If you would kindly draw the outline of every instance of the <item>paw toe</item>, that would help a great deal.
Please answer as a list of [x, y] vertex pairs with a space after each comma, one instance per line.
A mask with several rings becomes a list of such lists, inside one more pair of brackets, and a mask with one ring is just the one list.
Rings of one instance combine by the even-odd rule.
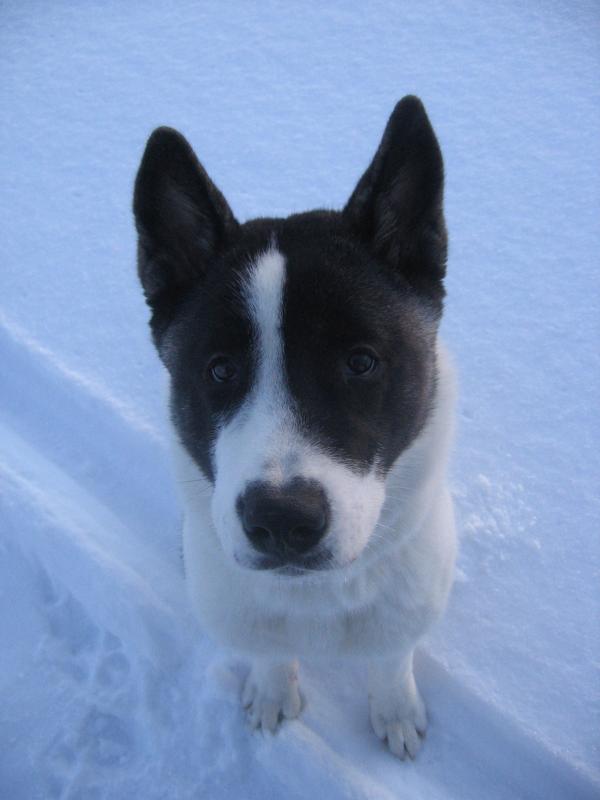
[[396, 756], [402, 760], [408, 755], [411, 759], [415, 758], [421, 747], [421, 739], [413, 722], [409, 720], [396, 720], [387, 724], [385, 737], [379, 737], [387, 739], [389, 750]]
[[292, 688], [284, 699], [282, 712], [285, 718], [290, 719], [296, 718], [300, 714], [302, 703], [300, 695], [297, 686]]
[[249, 678], [244, 685], [241, 698], [243, 707], [247, 712], [247, 716], [250, 727], [254, 729], [261, 728], [265, 731], [275, 732], [283, 718], [292, 719], [299, 715], [302, 703], [297, 681], [293, 681], [279, 691], [273, 691], [272, 687], [263, 688], [254, 681]]
[[278, 725], [280, 717], [280, 710], [278, 705], [274, 703], [267, 703], [262, 710], [261, 721], [261, 726], [264, 731], [268, 731], [274, 733]]
[[421, 746], [421, 740], [415, 726], [410, 722], [406, 722], [402, 724], [404, 744], [406, 750], [409, 756], [414, 759], [416, 756]]
[[417, 731], [421, 736], [425, 735], [428, 723], [426, 709], [423, 702], [419, 697], [419, 701], [415, 709], [414, 720], [414, 725]]
[[249, 708], [252, 704], [256, 693], [256, 689], [254, 684], [250, 680], [246, 680], [243, 691], [242, 696], [242, 704], [245, 709]]
[[260, 726], [261, 722], [262, 715], [260, 707], [256, 704], [251, 704], [248, 708], [248, 712], [247, 716], [249, 724], [252, 729], [256, 729]]
[[380, 740], [385, 740], [387, 736], [387, 726], [383, 716], [371, 710], [371, 724], [374, 731]]
[[392, 702], [381, 703], [371, 697], [370, 708], [370, 716], [372, 728], [380, 740], [386, 740], [390, 751], [401, 760], [405, 760], [407, 755], [411, 758], [415, 758], [422, 746], [422, 737], [425, 733], [427, 725], [427, 717], [425, 707], [421, 697], [417, 696], [411, 704], [404, 703], [396, 705]]
[[387, 726], [387, 739], [389, 748], [392, 753], [402, 760], [404, 760], [406, 755], [404, 733], [402, 724], [399, 722], [393, 722]]

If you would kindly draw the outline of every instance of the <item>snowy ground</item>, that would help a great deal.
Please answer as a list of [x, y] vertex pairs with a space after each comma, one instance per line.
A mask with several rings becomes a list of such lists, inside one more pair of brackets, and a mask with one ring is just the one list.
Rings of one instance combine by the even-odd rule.
[[[11, 1], [0, 4], [0, 174], [0, 796], [2, 800], [132, 798], [426, 798], [590, 798], [600, 796], [600, 566], [598, 478], [600, 175], [600, 8], [597, 2], [317, 3], [180, 3], [167, 13], [155, 3]], [[186, 612], [179, 553], [179, 515], [164, 445], [163, 378], [145, 327], [147, 314], [134, 273], [135, 245], [130, 209], [132, 182], [145, 140], [154, 125], [170, 124], [183, 130], [240, 218], [342, 204], [372, 153], [394, 102], [409, 91], [422, 96], [440, 138], [447, 163], [447, 204], [451, 243], [445, 335], [461, 371], [460, 426], [452, 474], [462, 537], [458, 577], [446, 619], [422, 649], [416, 670], [432, 715], [426, 747], [413, 765], [396, 762], [369, 731], [362, 669], [345, 665], [305, 666], [306, 712], [274, 738], [249, 733], [237, 700], [244, 667], [216, 649]]]

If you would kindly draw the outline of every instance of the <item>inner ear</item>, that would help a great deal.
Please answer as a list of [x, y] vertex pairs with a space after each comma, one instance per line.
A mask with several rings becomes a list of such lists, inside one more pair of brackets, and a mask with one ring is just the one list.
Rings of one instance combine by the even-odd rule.
[[421, 101], [409, 95], [398, 103], [388, 122], [378, 149], [369, 167], [359, 181], [343, 212], [344, 216], [357, 236], [381, 259], [416, 288], [432, 295], [443, 294], [442, 281], [445, 274], [447, 239], [443, 211], [443, 190], [444, 176], [442, 155], [434, 132]]
[[185, 138], [175, 130], [163, 127], [154, 131], [148, 141], [136, 179], [133, 206], [138, 236], [138, 272], [148, 303], [154, 307], [166, 296], [176, 296], [197, 281], [210, 267], [212, 261], [223, 249], [238, 225], [224, 197], [210, 179]]

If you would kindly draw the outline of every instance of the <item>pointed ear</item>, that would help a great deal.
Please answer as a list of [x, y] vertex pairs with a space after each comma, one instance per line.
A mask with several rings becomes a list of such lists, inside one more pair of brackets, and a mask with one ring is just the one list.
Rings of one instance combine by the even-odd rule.
[[184, 137], [173, 129], [163, 127], [155, 130], [148, 140], [135, 183], [133, 206], [138, 237], [138, 273], [149, 305], [154, 308], [164, 300], [175, 299], [201, 277], [214, 257], [220, 252], [238, 225], [225, 199], [211, 181]]
[[440, 148], [421, 101], [414, 96], [407, 96], [397, 104], [389, 120], [379, 147], [372, 162], [358, 183], [342, 213], [354, 231], [376, 255], [388, 264], [418, 290], [440, 299], [443, 295], [442, 280], [445, 274], [447, 239], [443, 211], [443, 163]]

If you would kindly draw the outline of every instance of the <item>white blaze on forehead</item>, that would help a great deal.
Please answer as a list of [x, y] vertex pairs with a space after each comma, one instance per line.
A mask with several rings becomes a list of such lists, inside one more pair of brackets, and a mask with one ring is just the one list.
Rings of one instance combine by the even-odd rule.
[[257, 345], [258, 367], [258, 392], [274, 397], [278, 395], [281, 401], [284, 390], [283, 371], [282, 306], [285, 277], [285, 263], [283, 255], [273, 247], [257, 259], [245, 281], [243, 289], [258, 339]]
[[254, 479], [267, 479], [278, 484], [290, 477], [288, 468], [293, 460], [290, 455], [298, 450], [291, 398], [285, 379], [283, 334], [282, 330], [283, 300], [286, 275], [285, 258], [274, 246], [258, 258], [247, 276], [243, 290], [256, 335], [255, 354], [257, 361], [257, 370], [253, 387], [247, 405], [248, 418], [247, 425], [254, 440], [257, 460], [261, 474], [257, 474]]
[[291, 452], [297, 449], [294, 440], [294, 422], [291, 410], [292, 402], [285, 382], [282, 331], [282, 307], [285, 278], [285, 260], [281, 253], [273, 247], [256, 258], [241, 285], [241, 294], [251, 319], [254, 332], [252, 347], [256, 364], [250, 392], [241, 408], [221, 430], [216, 440], [214, 453], [217, 478], [217, 493], [220, 489], [220, 480], [226, 481], [225, 475], [229, 475], [230, 486], [242, 492], [244, 484], [257, 480], [281, 482], [285, 479], [284, 464], [289, 464]]

